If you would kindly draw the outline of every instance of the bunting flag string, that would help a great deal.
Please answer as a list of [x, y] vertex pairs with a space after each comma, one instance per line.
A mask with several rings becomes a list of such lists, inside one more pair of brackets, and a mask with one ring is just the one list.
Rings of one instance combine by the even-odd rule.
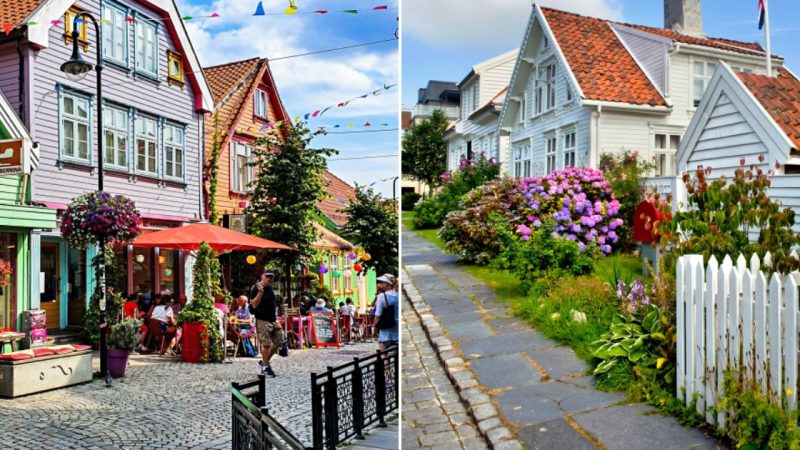
[[[225, 17], [270, 16], [281, 16], [304, 15], [324, 15], [337, 13], [344, 14], [356, 14], [374, 12], [379, 12], [397, 9], [395, 6], [391, 8], [387, 5], [379, 5], [362, 9], [353, 9], [331, 10], [318, 9], [314, 10], [301, 10], [295, 5], [296, 0], [289, 0], [289, 4], [287, 8], [281, 12], [268, 12], [263, 5], [263, 1], [259, 1], [255, 8], [254, 14], [248, 15], [237, 14], [233, 15], [225, 15]], [[18, 23], [7, 22], [2, 24], [3, 31], [7, 36], [15, 29], [24, 26], [30, 27], [40, 25], [35, 21], [31, 20], [26, 22]], [[213, 19], [223, 17], [223, 15], [217, 12], [213, 12], [207, 15], [185, 15], [180, 18], [183, 22], [200, 19]], [[125, 16], [124, 21], [128, 23], [135, 23], [139, 20], [145, 20], [151, 22], [173, 20], [168, 17], [156, 18], [138, 18], [131, 16]], [[57, 26], [63, 24], [63, 20], [55, 19], [50, 21], [49, 26]], [[112, 23], [107, 19], [100, 19], [99, 23]], [[78, 19], [79, 23], [83, 22], [83, 19]]]
[[[270, 129], [274, 129], [279, 128], [283, 125], [289, 123], [289, 121], [271, 121], [266, 124], [256, 124], [245, 127], [240, 127], [228, 130], [228, 134], [245, 134], [259, 132], [264, 132]], [[378, 129], [382, 127], [385, 128], [389, 127], [391, 124], [387, 122], [383, 122], [378, 124], [373, 124], [368, 121], [362, 124], [360, 123], [357, 124], [352, 122], [348, 123], [337, 123], [329, 125], [318, 125], [317, 128], [320, 131], [326, 131], [330, 129], [334, 129], [347, 128], [351, 129], [358, 128], [366, 129], [370, 128], [374, 128]]]
[[[384, 84], [382, 88], [359, 96], [354, 97], [348, 100], [337, 103], [337, 105], [327, 107], [303, 114], [302, 117], [304, 121], [309, 121], [310, 119], [322, 117], [326, 112], [334, 108], [340, 108], [348, 106], [353, 101], [366, 98], [371, 95], [376, 96], [380, 95], [384, 92], [396, 86], [396, 84]], [[300, 121], [300, 116], [295, 116], [293, 121], [296, 123]]]

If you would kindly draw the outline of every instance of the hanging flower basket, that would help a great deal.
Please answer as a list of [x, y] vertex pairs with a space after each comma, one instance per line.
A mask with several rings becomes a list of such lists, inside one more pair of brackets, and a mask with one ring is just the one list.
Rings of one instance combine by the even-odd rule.
[[128, 242], [137, 237], [140, 232], [141, 221], [139, 212], [133, 201], [123, 195], [114, 195], [104, 192], [92, 192], [81, 195], [73, 200], [62, 217], [61, 234], [71, 247], [81, 249], [102, 239], [107, 241]]
[[6, 286], [8, 283], [13, 270], [10, 262], [5, 261], [2, 259], [0, 259], [0, 287]]

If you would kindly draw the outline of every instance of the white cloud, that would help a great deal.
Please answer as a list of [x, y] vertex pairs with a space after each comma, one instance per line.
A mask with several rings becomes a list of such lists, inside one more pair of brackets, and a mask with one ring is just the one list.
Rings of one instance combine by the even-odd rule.
[[[429, 44], [437, 46], [451, 45], [464, 47], [475, 46], [498, 46], [519, 45], [531, 11], [531, 2], [527, 0], [486, 0], [479, 2], [459, 2], [455, 4], [450, 0], [403, 0], [402, 5], [402, 28], [403, 32]], [[539, 0], [540, 5], [590, 16], [618, 20], [622, 17], [620, 0]]]
[[[203, 16], [218, 11], [222, 15], [217, 19], [201, 19], [187, 22], [187, 30], [203, 65], [208, 66], [255, 57], [276, 58], [319, 50], [329, 47], [349, 44], [313, 29], [306, 17], [252, 17], [255, 3], [238, 0], [215, 0], [211, 6], [195, 6], [188, 0], [178, 0], [180, 9], [184, 15]], [[301, 57], [275, 61], [270, 64], [278, 89], [290, 115], [302, 115], [382, 88], [384, 83], [396, 84], [399, 71], [398, 51], [389, 49], [392, 44], [381, 44], [382, 48], [349, 51], [343, 59], [340, 54]], [[379, 95], [356, 100], [345, 108], [330, 110], [325, 116], [331, 118], [344, 118], [396, 114], [399, 94], [393, 90]], [[273, 4], [265, 4], [268, 9]]]

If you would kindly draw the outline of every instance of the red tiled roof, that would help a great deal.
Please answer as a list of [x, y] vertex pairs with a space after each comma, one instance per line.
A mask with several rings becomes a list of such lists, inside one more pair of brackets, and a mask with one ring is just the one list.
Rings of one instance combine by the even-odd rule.
[[203, 69], [214, 98], [215, 106], [221, 102], [226, 97], [242, 82], [245, 77], [256, 69], [261, 59], [257, 57], [250, 59], [209, 67]]
[[0, 23], [12, 23], [16, 25], [20, 25], [46, 0], [0, 0]]
[[777, 77], [771, 77], [750, 73], [736, 72], [736, 74], [792, 142], [796, 150], [800, 148], [800, 81], [785, 69], [779, 67]]
[[765, 53], [760, 44], [753, 42], [743, 42], [727, 39], [710, 37], [704, 38], [699, 38], [681, 34], [669, 29], [651, 27], [639, 25], [626, 24], [622, 23], [622, 25], [671, 39], [678, 42], [703, 46], [719, 49], [754, 55], [762, 55]]
[[595, 100], [666, 107], [667, 103], [617, 37], [608, 23], [604, 20], [542, 7], [546, 19], [571, 70], [587, 99]]
[[347, 214], [340, 210], [348, 206], [355, 196], [355, 189], [345, 182], [327, 170], [323, 174], [326, 183], [327, 198], [319, 202], [318, 206], [322, 213], [324, 214], [340, 227], [346, 224], [349, 218]]

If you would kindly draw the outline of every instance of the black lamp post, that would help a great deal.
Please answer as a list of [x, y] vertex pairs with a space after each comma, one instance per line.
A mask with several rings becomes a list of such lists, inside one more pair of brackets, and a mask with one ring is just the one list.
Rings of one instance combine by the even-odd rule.
[[[77, 81], [84, 79], [88, 72], [94, 68], [96, 75], [96, 85], [98, 114], [97, 137], [98, 169], [98, 191], [103, 192], [104, 161], [103, 140], [103, 113], [101, 79], [101, 75], [103, 67], [102, 52], [102, 31], [98, 22], [89, 12], [82, 12], [75, 16], [72, 29], [73, 48], [72, 57], [59, 68], [71, 79]], [[107, 330], [106, 310], [105, 253], [105, 239], [101, 238], [98, 243], [98, 263], [97, 278], [101, 292], [101, 297], [99, 303], [100, 349], [100, 376], [104, 378], [107, 386], [111, 385], [112, 378], [108, 371], [106, 334]], [[87, 19], [91, 20], [95, 28], [97, 41], [97, 62], [94, 66], [82, 58], [79, 50], [80, 24]]]
[[399, 176], [395, 176], [393, 179], [393, 200], [396, 200], [396, 186], [397, 182], [400, 177]]

